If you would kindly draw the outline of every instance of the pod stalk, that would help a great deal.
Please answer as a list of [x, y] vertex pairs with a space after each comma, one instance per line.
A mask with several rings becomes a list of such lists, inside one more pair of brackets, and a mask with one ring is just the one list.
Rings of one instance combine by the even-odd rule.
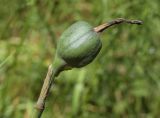
[[142, 23], [142, 21], [138, 20], [128, 20], [123, 18], [119, 18], [117, 19], [116, 19], [107, 23], [105, 23], [94, 28], [94, 31], [98, 33], [100, 33], [104, 31], [106, 29], [114, 25], [123, 23], [134, 24], [141, 25]]
[[66, 70], [66, 63], [57, 56], [56, 56], [53, 64], [49, 66], [47, 74], [45, 79], [44, 80], [44, 81], [39, 97], [35, 106], [36, 110], [34, 115], [35, 115], [36, 118], [41, 118], [43, 112], [45, 108], [45, 105], [46, 99], [49, 93], [51, 87], [54, 82], [55, 79], [60, 73], [61, 72], [65, 70]]

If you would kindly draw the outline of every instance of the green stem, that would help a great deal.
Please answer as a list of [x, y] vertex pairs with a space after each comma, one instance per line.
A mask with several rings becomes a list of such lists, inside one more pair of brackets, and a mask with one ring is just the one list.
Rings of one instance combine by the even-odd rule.
[[45, 108], [45, 101], [47, 97], [52, 84], [52, 77], [54, 81], [56, 71], [53, 70], [52, 65], [50, 65], [48, 69], [47, 75], [45, 79], [42, 87], [41, 92], [35, 107], [37, 109], [36, 114], [36, 118], [40, 118]]
[[128, 20], [123, 18], [119, 18], [117, 19], [116, 19], [110, 22], [106, 23], [105, 23], [94, 28], [94, 31], [98, 33], [102, 32], [106, 29], [114, 25], [123, 23], [134, 24], [141, 25], [142, 23], [142, 21], [138, 20]]
[[49, 66], [46, 78], [45, 78], [41, 91], [37, 102], [35, 108], [37, 109], [35, 115], [36, 115], [35, 118], [41, 118], [43, 112], [45, 108], [45, 102], [51, 87], [51, 86], [55, 79], [55, 77], [57, 77], [61, 71], [63, 71], [66, 65], [62, 60], [56, 57], [55, 59], [55, 63], [53, 64], [54, 68], [54, 70], [51, 64], [50, 66]]

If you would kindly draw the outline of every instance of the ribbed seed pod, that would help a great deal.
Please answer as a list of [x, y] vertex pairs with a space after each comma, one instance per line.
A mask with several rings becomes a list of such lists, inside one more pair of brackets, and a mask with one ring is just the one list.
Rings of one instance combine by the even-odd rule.
[[99, 52], [102, 46], [102, 45], [99, 34], [109, 27], [114, 25], [116, 24], [125, 23], [134, 24], [138, 24], [138, 25], [142, 24], [142, 21], [136, 20], [128, 20], [121, 18], [120, 18], [107, 23], [105, 23], [96, 27], [91, 26], [90, 24], [84, 21], [79, 21], [70, 26], [70, 27], [63, 32], [58, 42], [58, 43], [54, 65], [60, 66], [60, 65], [64, 67], [62, 70], [64, 70], [68, 68], [68, 67], [73, 68], [73, 67], [78, 68], [85, 66], [94, 60], [97, 55]]
[[68, 69], [76, 67], [77, 68], [82, 67], [88, 64], [93, 61], [99, 52], [102, 46], [102, 44], [99, 37], [99, 33], [103, 32], [104, 30], [113, 25], [123, 23], [123, 22], [133, 24], [138, 24], [138, 25], [142, 24], [142, 22], [138, 20], [128, 20], [121, 18], [120, 18], [107, 23], [103, 24], [96, 27], [92, 27], [91, 25], [86, 22], [82, 21], [77, 22], [70, 26], [61, 36], [59, 40], [55, 58], [52, 66], [50, 66], [40, 94], [39, 98], [37, 102], [36, 107], [38, 110], [36, 113], [37, 117], [40, 118], [45, 107], [45, 101], [52, 84], [52, 80], [50, 79], [54, 78], [60, 74], [60, 72], [61, 72]]
[[64, 32], [61, 36], [58, 43], [57, 52], [58, 56], [66, 62], [69, 66], [74, 67], [80, 67], [84, 66], [88, 64], [96, 57], [100, 50], [102, 46], [102, 44], [100, 40], [99, 34], [98, 33], [94, 31], [92, 26], [86, 22], [82, 21], [79, 21], [72, 25], [66, 30]]

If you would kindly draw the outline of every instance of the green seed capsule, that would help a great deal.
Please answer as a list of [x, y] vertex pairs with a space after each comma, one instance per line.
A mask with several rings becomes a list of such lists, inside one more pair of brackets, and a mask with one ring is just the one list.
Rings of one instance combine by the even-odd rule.
[[61, 36], [58, 43], [57, 53], [59, 57], [65, 61], [69, 66], [74, 67], [82, 67], [92, 62], [99, 52], [102, 46], [102, 44], [100, 40], [99, 34], [98, 33], [94, 31], [92, 26], [86, 22], [82, 21], [79, 21], [72, 25], [66, 30], [65, 31]]
[[96, 27], [92, 27], [91, 25], [84, 21], [80, 21], [75, 23], [72, 25], [67, 29], [62, 34], [60, 38], [58, 43], [56, 55], [55, 59], [54, 64], [55, 67], [62, 66], [61, 70], [69, 69], [66, 67], [75, 67], [77, 68], [85, 66], [94, 60], [97, 55], [99, 52], [102, 46], [102, 45], [99, 34], [109, 27], [114, 25], [117, 24], [123, 23], [136, 24], [140, 25], [142, 22], [138, 20], [128, 20], [121, 18], [120, 18], [107, 23], [105, 23]]
[[55, 58], [53, 63], [50, 67], [45, 80], [36, 106], [38, 110], [37, 115], [40, 118], [45, 107], [45, 101], [50, 88], [51, 88], [52, 80], [50, 79], [54, 78], [60, 74], [60, 72], [76, 67], [78, 68], [86, 65], [93, 61], [99, 52], [102, 46], [102, 44], [99, 37], [99, 33], [103, 32], [104, 30], [113, 25], [123, 23], [123, 22], [133, 24], [138, 24], [138, 25], [142, 24], [142, 21], [136, 20], [128, 20], [121, 18], [120, 18], [107, 23], [103, 24], [96, 27], [92, 27], [91, 25], [86, 22], [82, 21], [76, 23], [70, 26], [62, 35], [59, 40]]

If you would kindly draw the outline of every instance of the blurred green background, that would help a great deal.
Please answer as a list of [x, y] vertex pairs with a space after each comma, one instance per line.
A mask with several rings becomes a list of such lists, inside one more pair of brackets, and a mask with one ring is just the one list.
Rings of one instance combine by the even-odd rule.
[[1, 0], [0, 3], [0, 118], [31, 118], [34, 109], [33, 107], [39, 95], [41, 87], [47, 71], [48, 65], [52, 63], [55, 55], [56, 44], [62, 32], [69, 26], [76, 21], [80, 20], [84, 20], [96, 26], [102, 23], [121, 17], [129, 19], [140, 19], [145, 23], [141, 26], [124, 24], [123, 25], [115, 26], [105, 31], [102, 35], [102, 39], [103, 47], [100, 53], [94, 61], [86, 67], [79, 69], [74, 69], [70, 71], [64, 72], [58, 77], [47, 101], [46, 108], [43, 115], [43, 118], [123, 118], [160, 118], [160, 6], [160, 0], [132, 0], [128, 1], [124, 0]]

